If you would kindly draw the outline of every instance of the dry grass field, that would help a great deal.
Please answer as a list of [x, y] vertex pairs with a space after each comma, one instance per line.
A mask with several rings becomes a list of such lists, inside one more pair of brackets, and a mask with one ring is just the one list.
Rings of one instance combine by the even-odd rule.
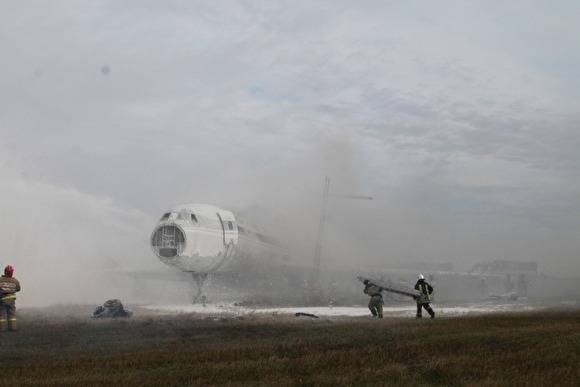
[[137, 316], [131, 320], [113, 321], [93, 321], [74, 314], [23, 313], [20, 332], [0, 334], [0, 386], [39, 385], [115, 385], [132, 386], [155, 385], [479, 385], [487, 386], [530, 385], [580, 385], [580, 312], [547, 311], [523, 314], [502, 314], [417, 321], [413, 319], [386, 319], [378, 321], [361, 318], [340, 318], [308, 320], [287, 316], [263, 316], [219, 319], [193, 315], [171, 316]]

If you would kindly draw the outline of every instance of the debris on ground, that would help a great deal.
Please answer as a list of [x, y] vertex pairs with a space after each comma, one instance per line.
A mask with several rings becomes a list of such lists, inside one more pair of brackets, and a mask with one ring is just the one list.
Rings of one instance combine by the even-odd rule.
[[126, 318], [131, 317], [133, 313], [131, 310], [125, 309], [122, 303], [119, 299], [109, 299], [102, 305], [96, 307], [93, 313], [92, 318]]
[[318, 319], [319, 317], [316, 315], [308, 313], [300, 312], [298, 312], [294, 314], [296, 315], [294, 316], [299, 317], [307, 317], [314, 318]]

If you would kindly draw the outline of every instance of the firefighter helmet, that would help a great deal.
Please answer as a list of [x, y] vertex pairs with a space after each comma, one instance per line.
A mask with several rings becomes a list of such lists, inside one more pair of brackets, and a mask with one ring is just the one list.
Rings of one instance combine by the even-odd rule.
[[423, 274], [418, 274], [418, 279], [420, 280], [424, 280], [424, 278]]
[[7, 277], [12, 277], [14, 270], [14, 269], [11, 265], [7, 265], [4, 270], [4, 275]]

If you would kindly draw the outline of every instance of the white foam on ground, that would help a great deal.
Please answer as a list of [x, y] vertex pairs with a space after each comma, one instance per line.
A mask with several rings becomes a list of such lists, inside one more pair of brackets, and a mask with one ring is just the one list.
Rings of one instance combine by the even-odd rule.
[[[145, 306], [144, 308], [160, 314], [184, 314], [193, 313], [207, 315], [229, 315], [240, 316], [252, 314], [293, 315], [299, 312], [312, 314], [327, 317], [348, 316], [353, 317], [370, 315], [368, 308], [363, 306], [345, 307], [290, 307], [268, 308], [252, 308], [227, 304], [207, 304], [206, 306], [200, 305], [153, 305]], [[538, 307], [524, 304], [477, 304], [458, 306], [439, 306], [432, 304], [437, 316], [453, 316], [469, 314], [484, 314], [489, 313], [527, 311], [538, 309]], [[412, 304], [408, 306], [384, 307], [384, 313], [385, 317], [392, 316], [414, 316], [416, 312], [416, 306]], [[428, 315], [425, 311], [423, 315]]]

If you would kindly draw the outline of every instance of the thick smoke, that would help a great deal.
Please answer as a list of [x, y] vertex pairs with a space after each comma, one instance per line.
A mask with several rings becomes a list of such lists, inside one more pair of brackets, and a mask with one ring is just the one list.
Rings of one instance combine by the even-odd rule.
[[28, 178], [17, 166], [17, 159], [8, 159], [4, 151], [0, 175], [2, 186], [0, 193], [0, 212], [2, 216], [1, 237], [2, 250], [0, 260], [2, 266], [9, 264], [15, 266], [15, 275], [22, 283], [23, 291], [19, 298], [22, 305], [38, 305], [52, 303], [93, 303], [104, 298], [119, 296], [120, 287], [111, 287], [110, 274], [123, 269], [155, 267], [147, 247], [147, 238], [153, 220], [139, 211], [121, 209], [113, 205], [111, 201], [86, 194], [70, 187], [61, 187], [45, 182]]
[[[13, 263], [25, 287], [20, 300], [29, 305], [59, 302], [89, 302], [123, 294], [120, 286], [109, 286], [106, 271], [163, 268], [147, 246], [150, 233], [161, 212], [178, 203], [210, 203], [244, 215], [288, 245], [294, 258], [305, 265], [312, 263], [325, 175], [331, 178], [331, 193], [372, 195], [372, 202], [334, 198], [329, 199], [322, 261], [325, 267], [378, 265], [387, 268], [403, 262], [451, 262], [457, 270], [468, 270], [475, 262], [502, 259], [538, 262], [542, 273], [573, 276], [580, 274], [577, 209], [580, 205], [577, 74], [578, 65], [552, 66], [548, 61], [572, 62], [578, 33], [563, 33], [577, 29], [575, 4], [557, 8], [538, 3], [528, 7], [475, 5], [430, 6], [380, 1], [367, 9], [351, 2], [322, 1], [318, 4], [196, 3], [173, 2], [144, 6], [139, 2], [104, 2], [96, 7], [65, 0], [29, 6], [20, 2], [7, 3], [0, 14], [2, 58], [0, 97], [2, 250], [0, 264]], [[547, 39], [521, 39], [545, 30]]]
[[[135, 293], [131, 276], [123, 273], [137, 270], [168, 271], [150, 252], [148, 239], [158, 215], [165, 209], [180, 202], [209, 202], [238, 213], [284, 243], [288, 247], [293, 259], [306, 267], [312, 263], [322, 199], [322, 188], [325, 175], [331, 177], [331, 193], [373, 195], [372, 202], [332, 197], [328, 201], [322, 260], [323, 269], [344, 268], [358, 269], [375, 266], [387, 269], [397, 267], [403, 262], [450, 262], [459, 270], [465, 270], [478, 261], [495, 259], [538, 260], [542, 272], [561, 275], [575, 263], [572, 247], [576, 245], [571, 234], [534, 227], [526, 218], [513, 219], [490, 205], [487, 213], [478, 215], [458, 213], [444, 206], [458, 194], [445, 186], [439, 166], [428, 169], [431, 174], [408, 176], [389, 188], [374, 183], [368, 173], [365, 157], [356, 140], [324, 136], [299, 160], [262, 173], [232, 167], [225, 176], [206, 176], [204, 188], [177, 187], [176, 192], [187, 190], [187, 195], [152, 204], [154, 210], [149, 214], [115, 205], [113, 201], [26, 176], [18, 166], [18, 160], [4, 152], [4, 161], [0, 170], [2, 226], [2, 264], [13, 264], [24, 288], [21, 298], [22, 305], [40, 305], [54, 303], [95, 303], [111, 297], [126, 297], [130, 301], [148, 301], [147, 294], [160, 287], [170, 291], [179, 303], [188, 300], [188, 286], [176, 282], [140, 281], [140, 294]], [[545, 265], [551, 255], [557, 255], [559, 265]], [[237, 183], [234, 196], [229, 188], [231, 174]]]

